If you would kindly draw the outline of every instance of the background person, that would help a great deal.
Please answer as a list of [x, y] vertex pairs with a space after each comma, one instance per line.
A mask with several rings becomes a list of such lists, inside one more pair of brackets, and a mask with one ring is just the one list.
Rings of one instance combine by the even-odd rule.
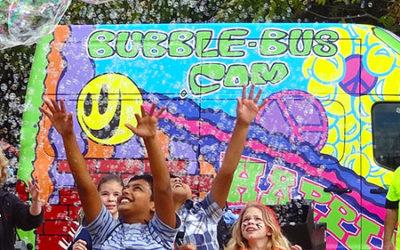
[[[23, 202], [15, 195], [1, 188], [0, 189], [0, 249], [8, 250], [13, 249], [16, 241], [16, 229], [31, 230], [40, 226], [43, 221], [43, 208], [44, 202], [40, 201], [39, 198], [40, 186], [34, 181], [28, 181], [28, 188], [31, 198], [31, 206]], [[3, 185], [7, 178], [7, 173], [8, 161], [0, 147], [0, 184]]]
[[[97, 189], [100, 195], [102, 202], [106, 208], [111, 214], [114, 220], [117, 220], [118, 218], [117, 199], [121, 196], [123, 187], [123, 183], [120, 177], [114, 174], [109, 174], [101, 178], [98, 184]], [[75, 237], [71, 246], [67, 249], [72, 250], [92, 250], [92, 240], [89, 233], [86, 228], [81, 225], [78, 229]], [[81, 219], [80, 217], [81, 222], [82, 222], [84, 214], [80, 212]]]

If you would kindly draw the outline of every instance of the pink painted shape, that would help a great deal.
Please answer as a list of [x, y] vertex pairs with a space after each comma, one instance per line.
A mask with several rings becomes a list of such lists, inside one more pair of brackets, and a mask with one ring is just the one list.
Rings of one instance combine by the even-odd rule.
[[344, 83], [348, 83], [353, 80], [353, 79], [358, 73], [360, 66], [361, 57], [359, 56], [352, 58], [346, 62], [346, 71], [344, 79], [341, 81]]

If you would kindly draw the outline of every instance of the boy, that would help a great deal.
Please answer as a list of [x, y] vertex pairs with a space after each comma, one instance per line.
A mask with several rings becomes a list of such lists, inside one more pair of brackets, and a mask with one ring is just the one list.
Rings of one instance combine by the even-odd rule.
[[102, 204], [99, 194], [86, 167], [85, 161], [79, 149], [73, 129], [72, 114], [67, 113], [63, 99], [58, 103], [54, 100], [44, 100], [48, 109], [40, 109], [49, 118], [53, 125], [62, 137], [70, 168], [77, 186], [83, 209], [88, 230], [92, 238], [93, 249], [141, 249], [145, 250], [171, 249], [173, 241], [180, 223], [174, 211], [172, 196], [168, 171], [164, 157], [158, 145], [156, 132], [158, 118], [164, 110], [156, 112], [154, 103], [148, 114], [141, 106], [142, 117], [135, 113], [138, 124], [136, 128], [130, 125], [125, 125], [144, 140], [150, 162], [150, 166], [153, 177], [146, 175], [133, 177], [124, 188], [120, 197], [117, 202], [120, 221], [113, 220], [111, 215]]
[[254, 89], [254, 85], [251, 85], [249, 96], [246, 99], [246, 86], [243, 86], [242, 93], [242, 99], [238, 98], [237, 113], [236, 122], [234, 130], [221, 166], [212, 184], [211, 190], [201, 202], [194, 203], [191, 199], [192, 196], [190, 188], [187, 184], [183, 183], [179, 177], [172, 176], [171, 181], [175, 208], [182, 221], [182, 225], [176, 241], [177, 244], [194, 244], [198, 250], [207, 250], [211, 249], [215, 250], [219, 249], [217, 237], [217, 226], [220, 219], [221, 219], [235, 171], [240, 159], [245, 144], [248, 131], [251, 123], [257, 115], [259, 111], [264, 105], [265, 101], [258, 105], [257, 104], [261, 95], [261, 91], [259, 91], [253, 100]]

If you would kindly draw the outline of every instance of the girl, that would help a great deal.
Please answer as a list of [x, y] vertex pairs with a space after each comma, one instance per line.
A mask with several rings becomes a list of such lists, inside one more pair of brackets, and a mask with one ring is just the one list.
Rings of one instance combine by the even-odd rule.
[[261, 250], [298, 250], [302, 248], [298, 246], [291, 246], [289, 242], [282, 233], [274, 212], [269, 208], [257, 202], [252, 202], [247, 204], [245, 208], [241, 212], [238, 220], [233, 228], [232, 234], [232, 238], [228, 243], [226, 250], [252, 250], [256, 249]]
[[[107, 209], [112, 215], [114, 219], [118, 219], [117, 198], [122, 194], [123, 184], [122, 180], [117, 175], [111, 174], [101, 178], [98, 184], [97, 188], [101, 198], [102, 202]], [[72, 247], [68, 249], [77, 250], [83, 250], [92, 249], [91, 239], [89, 234], [85, 228], [80, 227], [74, 239]], [[80, 213], [81, 219], [82, 219], [84, 215]]]

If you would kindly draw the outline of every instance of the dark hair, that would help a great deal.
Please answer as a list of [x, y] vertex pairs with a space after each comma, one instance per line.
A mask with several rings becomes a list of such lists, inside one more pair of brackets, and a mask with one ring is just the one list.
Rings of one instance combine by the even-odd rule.
[[150, 199], [153, 200], [153, 177], [149, 174], [143, 174], [139, 175], [136, 175], [131, 178], [130, 179], [128, 183], [129, 183], [136, 180], [142, 180], [146, 181], [149, 185], [151, 190], [151, 195]]
[[99, 180], [98, 186], [97, 184], [97, 190], [99, 191], [101, 186], [105, 183], [112, 181], [114, 181], [118, 183], [123, 187], [124, 185], [122, 179], [117, 175], [113, 174], [109, 174], [104, 176]]

